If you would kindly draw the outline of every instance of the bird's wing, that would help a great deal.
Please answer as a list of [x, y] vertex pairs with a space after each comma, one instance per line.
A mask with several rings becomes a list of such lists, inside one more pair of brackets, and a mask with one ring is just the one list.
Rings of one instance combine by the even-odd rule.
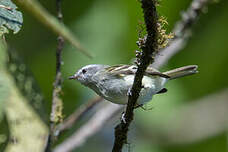
[[[114, 65], [116, 66], [111, 66], [107, 68], [106, 67], [107, 73], [108, 71], [111, 75], [115, 76], [119, 76], [122, 77], [126, 75], [128, 75], [135, 74], [137, 70], [137, 66], [133, 65]], [[145, 73], [145, 75], [150, 76], [158, 76], [166, 78], [169, 78], [169, 76], [162, 73], [155, 69], [151, 67], [148, 67]]]
[[152, 76], [158, 76], [166, 78], [170, 78], [168, 75], [164, 74], [157, 70], [151, 67], [148, 67], [145, 73], [145, 75]]
[[111, 66], [107, 68], [106, 67], [107, 72], [114, 76], [118, 76], [122, 77], [126, 75], [128, 75], [135, 74], [137, 69], [137, 66], [133, 65], [113, 65], [115, 66]]

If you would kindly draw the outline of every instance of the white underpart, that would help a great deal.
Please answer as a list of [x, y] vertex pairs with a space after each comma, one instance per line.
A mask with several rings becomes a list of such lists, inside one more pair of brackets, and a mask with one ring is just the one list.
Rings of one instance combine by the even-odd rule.
[[[151, 100], [153, 95], [160, 91], [160, 90], [164, 88], [164, 86], [168, 79], [162, 77], [156, 76], [152, 77], [144, 76], [142, 80], [142, 85], [143, 87], [140, 93], [140, 96], [137, 103], [139, 104], [143, 104], [150, 101]], [[134, 80], [134, 75], [130, 75], [125, 77], [124, 76], [125, 81], [130, 85], [132, 85]]]

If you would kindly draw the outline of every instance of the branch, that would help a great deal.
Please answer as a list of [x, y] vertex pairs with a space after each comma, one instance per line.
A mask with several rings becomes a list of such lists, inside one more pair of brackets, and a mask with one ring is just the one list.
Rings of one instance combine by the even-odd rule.
[[61, 144], [55, 148], [53, 152], [69, 152], [73, 150], [77, 147], [81, 146], [90, 136], [94, 135], [97, 131], [105, 125], [102, 124], [105, 124], [113, 115], [117, 115], [116, 114], [123, 106], [115, 104], [107, 103], [107, 105], [101, 107], [101, 109], [95, 113], [89, 121], [75, 132], [71, 137], [66, 140]]
[[186, 12], [182, 13], [182, 18], [175, 26], [173, 30], [174, 35], [175, 33], [175, 38], [171, 40], [169, 46], [164, 49], [156, 56], [155, 61], [152, 65], [153, 67], [158, 68], [168, 62], [170, 58], [174, 56], [177, 53], [184, 48], [187, 43], [188, 40], [191, 35], [192, 30], [193, 26], [197, 21], [198, 20], [200, 15], [203, 13], [205, 8], [211, 0], [193, 0]]
[[80, 107], [76, 109], [74, 113], [73, 113], [64, 121], [56, 127], [56, 129], [55, 134], [57, 135], [61, 133], [63, 131], [71, 128], [79, 119], [93, 107], [98, 103], [99, 103], [104, 99], [100, 97], [96, 97], [91, 100], [87, 102], [89, 103], [81, 105]]
[[129, 129], [128, 129], [133, 119], [134, 110], [140, 91], [142, 87], [142, 80], [145, 71], [151, 62], [153, 62], [153, 56], [156, 52], [158, 47], [157, 40], [158, 35], [157, 26], [157, 15], [155, 3], [156, 3], [155, 0], [141, 0], [144, 17], [145, 22], [148, 35], [147, 35], [146, 39], [145, 46], [142, 46], [142, 54], [139, 61], [137, 72], [136, 72], [133, 85], [129, 94], [127, 108], [126, 107], [125, 118], [126, 122], [121, 121], [121, 123], [116, 126], [115, 129], [115, 138], [114, 145], [112, 151], [115, 152], [121, 152], [123, 147], [123, 145], [127, 143], [127, 133]]
[[[56, 56], [56, 75], [55, 79], [53, 92], [52, 105], [52, 109], [50, 117], [51, 125], [51, 133], [53, 133], [56, 126], [56, 124], [60, 122], [62, 118], [61, 119], [62, 113], [62, 101], [60, 98], [60, 94], [62, 90], [61, 86], [62, 82], [61, 71], [62, 57], [62, 53], [64, 42], [64, 41], [63, 37], [59, 35], [57, 39], [58, 43], [57, 45]], [[59, 22], [63, 23], [62, 19], [61, 4], [61, 0], [56, 0], [57, 8], [57, 14], [59, 21]]]
[[[56, 74], [55, 79], [53, 92], [52, 97], [52, 107], [50, 117], [50, 132], [47, 143], [46, 150], [47, 152], [51, 151], [51, 147], [54, 142], [55, 138], [57, 138], [57, 135], [54, 134], [55, 132], [56, 125], [61, 121], [62, 121], [62, 108], [63, 110], [62, 99], [60, 98], [60, 94], [62, 90], [61, 84], [62, 84], [61, 70], [62, 58], [62, 52], [64, 44], [64, 40], [62, 36], [60, 34], [57, 39], [58, 43], [57, 45], [56, 56]], [[61, 0], [56, 0], [57, 10], [57, 15], [59, 22], [63, 24], [63, 17], [61, 9]]]

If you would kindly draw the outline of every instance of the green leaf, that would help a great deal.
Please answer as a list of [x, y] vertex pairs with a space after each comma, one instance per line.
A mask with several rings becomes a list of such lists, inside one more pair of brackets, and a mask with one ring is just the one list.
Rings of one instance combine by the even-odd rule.
[[15, 83], [21, 94], [25, 97], [28, 102], [41, 118], [45, 121], [47, 120], [47, 116], [45, 111], [44, 104], [45, 102], [39, 86], [35, 80], [31, 71], [30, 70], [23, 61], [23, 60], [19, 54], [18, 55], [16, 51], [10, 51], [9, 49], [7, 56], [8, 61], [6, 67], [8, 73], [9, 71], [9, 74], [13, 76], [14, 77], [12, 77]]
[[21, 12], [16, 10], [17, 8], [17, 6], [9, 0], [1, 0], [0, 3], [0, 35], [5, 34], [3, 33], [8, 33], [8, 29], [14, 30], [13, 31], [14, 35], [15, 34], [21, 29], [23, 21], [22, 13]]
[[[44, 147], [45, 137], [47, 137], [48, 133], [48, 131], [47, 127], [30, 105], [28, 100], [21, 93], [18, 88], [13, 79], [13, 76], [7, 72], [6, 74], [8, 82], [4, 82], [8, 84], [9, 90], [8, 88], [9, 94], [8, 99], [5, 103], [4, 112], [6, 116], [9, 126], [10, 137], [10, 141], [7, 146], [4, 150], [4, 152], [31, 152], [35, 151], [38, 152], [42, 152], [44, 151]], [[4, 142], [6, 138], [6, 133], [3, 137], [2, 141]]]

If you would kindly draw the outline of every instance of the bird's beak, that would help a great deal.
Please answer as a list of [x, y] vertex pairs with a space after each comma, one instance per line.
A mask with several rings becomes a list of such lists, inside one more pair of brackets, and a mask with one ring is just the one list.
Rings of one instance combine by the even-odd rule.
[[77, 77], [79, 76], [75, 74], [75, 75], [69, 77], [70, 80], [75, 79], [79, 78]]

